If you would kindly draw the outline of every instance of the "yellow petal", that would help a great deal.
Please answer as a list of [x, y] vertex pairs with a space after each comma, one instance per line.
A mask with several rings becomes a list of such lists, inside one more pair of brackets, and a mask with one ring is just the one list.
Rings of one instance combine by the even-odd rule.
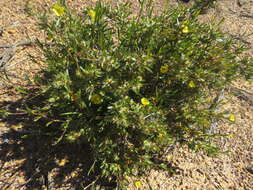
[[166, 135], [165, 132], [160, 132], [158, 136], [161, 137], [165, 136]]
[[189, 29], [188, 26], [185, 26], [182, 30], [182, 32], [186, 34], [189, 33]]
[[90, 10], [89, 9], [88, 14], [91, 18], [91, 19], [94, 23], [96, 16], [96, 11], [92, 10]]
[[192, 81], [190, 81], [188, 85], [191, 89], [192, 88], [196, 87], [196, 84]]
[[142, 186], [142, 185], [141, 181], [135, 181], [134, 185], [136, 186], [134, 187], [141, 188]]
[[232, 122], [236, 121], [235, 120], [235, 114], [234, 116], [233, 114], [229, 116], [229, 120]]
[[99, 104], [103, 102], [101, 101], [103, 101], [101, 96], [97, 94], [94, 94], [91, 98], [91, 102], [94, 104]]
[[52, 7], [52, 11], [57, 15], [55, 16], [62, 16], [65, 12], [65, 8], [58, 4], [56, 4]]
[[9, 128], [13, 130], [18, 130], [23, 128], [23, 126], [21, 125], [14, 125]]
[[57, 163], [59, 166], [63, 166], [68, 162], [69, 162], [65, 157], [64, 159], [58, 160]]
[[71, 175], [72, 178], [74, 178], [78, 176], [78, 173], [76, 172], [72, 172]]
[[145, 105], [149, 105], [150, 103], [148, 99], [146, 98], [142, 98], [141, 101], [142, 104]]
[[166, 65], [162, 66], [161, 65], [160, 72], [163, 73], [164, 73], [168, 72], [168, 66]]
[[171, 161], [173, 157], [172, 154], [168, 154], [166, 157], [167, 162], [168, 161]]
[[190, 21], [189, 20], [185, 20], [184, 22], [183, 20], [183, 25], [188, 25]]

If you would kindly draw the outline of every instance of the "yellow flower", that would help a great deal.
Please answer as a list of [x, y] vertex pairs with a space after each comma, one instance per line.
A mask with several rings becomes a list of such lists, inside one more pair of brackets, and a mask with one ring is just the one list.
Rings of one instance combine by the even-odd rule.
[[17, 130], [22, 129], [23, 126], [21, 125], [14, 125], [9, 128], [12, 130]]
[[76, 172], [72, 172], [71, 175], [72, 178], [74, 178], [78, 176], [78, 173]]
[[189, 20], [185, 20], [184, 22], [183, 20], [183, 25], [188, 25], [189, 24]]
[[163, 73], [164, 73], [168, 72], [168, 66], [166, 65], [162, 66], [161, 65], [160, 72]]
[[142, 98], [141, 101], [142, 104], [145, 105], [149, 105], [150, 103], [148, 99], [146, 98]]
[[186, 34], [189, 33], [189, 29], [188, 26], [185, 26], [182, 30], [182, 32]]
[[162, 132], [157, 135], [160, 137], [164, 137], [166, 135], [165, 132]]
[[190, 81], [188, 85], [191, 89], [192, 88], [196, 87], [196, 84], [192, 81]]
[[233, 115], [230, 115], [228, 119], [232, 122], [236, 121], [235, 120], [235, 115], [231, 114]]
[[52, 7], [52, 11], [57, 15], [55, 16], [62, 16], [65, 12], [65, 8], [58, 4], [56, 4]]
[[63, 166], [68, 162], [70, 161], [65, 158], [64, 159], [58, 160], [56, 161], [59, 166]]
[[77, 140], [81, 135], [81, 133], [76, 131], [73, 131], [69, 133], [66, 137], [69, 142], [73, 142]]
[[141, 181], [135, 181], [134, 185], [136, 186], [134, 187], [141, 188], [142, 186], [142, 185]]
[[101, 96], [97, 94], [94, 94], [91, 98], [91, 102], [94, 104], [99, 104], [103, 102], [103, 100]]
[[172, 154], [168, 154], [166, 157], [167, 162], [168, 161], [171, 161], [173, 157]]
[[190, 65], [192, 64], [188, 59], [185, 63], [185, 64]]
[[92, 10], [90, 10], [89, 9], [88, 14], [91, 18], [92, 22], [94, 22], [96, 17], [96, 11]]

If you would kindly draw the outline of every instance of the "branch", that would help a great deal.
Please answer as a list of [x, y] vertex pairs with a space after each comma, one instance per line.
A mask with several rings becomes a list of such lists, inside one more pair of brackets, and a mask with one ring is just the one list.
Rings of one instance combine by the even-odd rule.
[[14, 48], [20, 46], [27, 46], [32, 44], [34, 42], [27, 40], [23, 40], [13, 45], [0, 45], [0, 48]]

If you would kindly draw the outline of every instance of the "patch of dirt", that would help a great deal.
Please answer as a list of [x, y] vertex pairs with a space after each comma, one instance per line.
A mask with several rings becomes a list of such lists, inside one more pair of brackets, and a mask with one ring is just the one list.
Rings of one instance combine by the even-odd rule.
[[[87, 177], [87, 168], [94, 163], [89, 154], [88, 147], [83, 147], [81, 143], [79, 147], [57, 145], [52, 149], [52, 141], [46, 137], [26, 136], [27, 133], [33, 134], [34, 130], [32, 121], [18, 109], [23, 100], [15, 94], [15, 89], [7, 87], [0, 81], [0, 104], [7, 106], [16, 113], [4, 121], [0, 122], [0, 189], [12, 190], [19, 189], [55, 189], [59, 190], [91, 188], [93, 182], [97, 177]], [[235, 114], [236, 118], [235, 123], [219, 122], [215, 129], [216, 132], [229, 133], [229, 138], [220, 138], [218, 142], [221, 148], [229, 152], [214, 158], [209, 157], [204, 153], [195, 153], [190, 151], [185, 147], [177, 147], [166, 157], [176, 169], [174, 176], [167, 172], [153, 171], [147, 176], [140, 179], [142, 183], [142, 189], [167, 190], [187, 190], [204, 189], [209, 190], [224, 189], [241, 190], [253, 190], [253, 107], [252, 102], [253, 84], [239, 79], [233, 86], [238, 89], [244, 90], [248, 95], [248, 99], [239, 93], [233, 92], [233, 87], [225, 92], [225, 99], [226, 103], [223, 108]], [[28, 0], [0, 0], [0, 46], [8, 44], [12, 45], [24, 40], [31, 40], [35, 38], [42, 38], [45, 36], [36, 25], [36, 19], [26, 12], [32, 13], [34, 9], [43, 9], [52, 5], [52, 1]], [[221, 27], [228, 35], [245, 43], [250, 49], [247, 54], [253, 57], [253, 37], [248, 35], [253, 32], [253, 0], [221, 0], [215, 9], [210, 9], [200, 18], [204, 22], [209, 22], [215, 19], [225, 19]], [[17, 47], [7, 65], [8, 75], [11, 75], [11, 80], [6, 82], [10, 85], [21, 84], [26, 85], [23, 80], [26, 76], [35, 75], [39, 67], [33, 63], [28, 55], [41, 58], [40, 52], [31, 44]], [[68, 4], [79, 12], [84, 6], [91, 5], [96, 1], [69, 0]], [[156, 0], [157, 11], [164, 5], [168, 3], [172, 6], [178, 6], [177, 1]], [[133, 178], [129, 185], [129, 190], [135, 190]], [[4, 53], [9, 48], [0, 48], [0, 54]], [[113, 184], [100, 183], [109, 187]], [[5, 73], [0, 72], [2, 80]], [[133, 1], [135, 7], [138, 1]], [[235, 95], [228, 94], [229, 90]]]

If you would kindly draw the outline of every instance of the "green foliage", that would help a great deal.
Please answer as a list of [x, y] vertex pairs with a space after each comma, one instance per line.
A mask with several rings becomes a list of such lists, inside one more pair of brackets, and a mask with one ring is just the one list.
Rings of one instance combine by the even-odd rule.
[[216, 3], [216, 0], [195, 0], [194, 2], [193, 9], [196, 9], [194, 10], [198, 9], [200, 12], [201, 15], [203, 13], [204, 15], [209, 8], [214, 8]]
[[80, 143], [87, 143], [91, 146], [96, 163], [92, 169], [101, 168], [103, 177], [115, 177], [119, 180], [124, 176], [146, 171], [152, 168], [159, 168], [166, 169], [166, 165], [156, 161], [162, 157], [167, 147], [178, 142], [185, 144], [196, 150], [206, 150], [210, 153], [216, 153], [218, 148], [211, 146], [211, 139], [216, 136], [208, 133], [212, 119], [221, 115], [212, 108], [213, 95], [244, 73], [248, 76], [252, 75], [249, 71], [250, 60], [241, 56], [245, 48], [228, 38], [213, 25], [199, 23], [197, 18], [199, 13], [197, 9], [178, 8], [173, 10], [167, 9], [158, 15], [154, 15], [151, 8], [146, 7], [145, 1], [141, 1], [141, 10], [137, 15], [132, 13], [129, 4], [123, 4], [113, 7], [97, 2], [95, 9], [87, 8], [79, 15], [72, 12], [64, 5], [54, 6], [55, 16], [45, 14], [41, 18], [40, 26], [46, 32], [48, 43], [39, 43], [46, 58], [46, 65], [41, 76], [36, 77], [37, 84], [41, 87], [40, 93], [46, 99], [39, 105], [30, 106], [29, 113], [35, 115], [37, 119], [45, 119], [49, 122], [46, 126], [63, 133], [65, 142]]

